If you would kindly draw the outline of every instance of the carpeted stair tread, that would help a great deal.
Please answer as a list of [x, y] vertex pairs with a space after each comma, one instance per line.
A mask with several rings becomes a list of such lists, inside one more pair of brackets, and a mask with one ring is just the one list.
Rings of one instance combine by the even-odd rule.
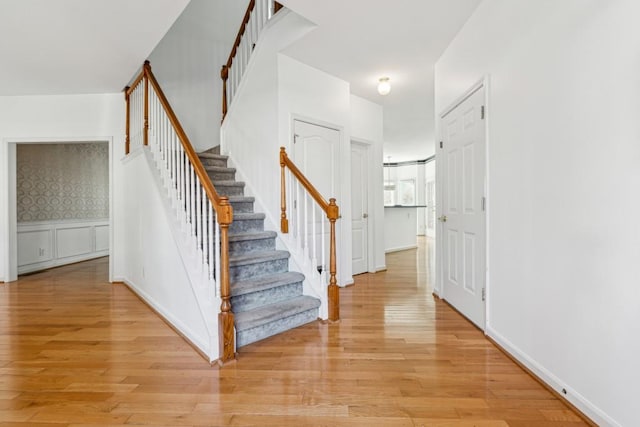
[[245, 196], [245, 183], [236, 179], [236, 169], [228, 166], [228, 156], [220, 154], [219, 146], [198, 154], [209, 178], [220, 195], [228, 197], [234, 211], [233, 223], [229, 226], [229, 273], [231, 281], [231, 295], [236, 324], [236, 344], [238, 348], [251, 343], [313, 321], [317, 319], [320, 303], [318, 299], [303, 295], [304, 274], [288, 271], [290, 253], [286, 251], [276, 250], [277, 231], [264, 231], [265, 214], [254, 212], [255, 197]]
[[265, 219], [265, 215], [264, 213], [248, 212], [243, 212], [235, 213], [234, 211], [233, 220], [233, 221], [252, 220], [261, 220]]
[[208, 172], [218, 172], [235, 173], [237, 169], [233, 168], [220, 166], [204, 166], [205, 170]]
[[291, 256], [288, 251], [278, 250], [269, 250], [267, 251], [262, 251], [252, 252], [234, 255], [229, 255], [229, 261], [230, 267], [235, 267], [260, 263], [268, 261], [273, 261], [287, 259]]
[[199, 154], [209, 153], [214, 154], [220, 154], [220, 145], [218, 145], [211, 148], [200, 153]]
[[245, 183], [241, 181], [227, 180], [214, 180], [212, 181], [214, 185], [214, 186], [218, 186], [237, 187], [244, 187]]
[[277, 237], [277, 233], [274, 231], [254, 231], [252, 232], [230, 233], [229, 236], [229, 241], [232, 242], [263, 239], [273, 238]]
[[203, 158], [219, 160], [223, 160], [224, 161], [228, 160], [228, 156], [227, 155], [223, 155], [206, 152], [202, 153], [198, 153], [198, 157]]
[[287, 272], [283, 273], [261, 276], [251, 279], [247, 279], [231, 283], [231, 296], [236, 296], [248, 294], [253, 292], [257, 292], [303, 281], [305, 277], [301, 273], [295, 272]]
[[231, 202], [244, 202], [251, 203], [255, 202], [255, 197], [249, 196], [230, 195], [232, 196], [227, 196], [230, 203]]
[[320, 305], [320, 301], [315, 298], [307, 296], [299, 296], [284, 301], [268, 305], [244, 312], [235, 314], [235, 320], [236, 330], [239, 332], [254, 328], [288, 317], [310, 310], [317, 309]]

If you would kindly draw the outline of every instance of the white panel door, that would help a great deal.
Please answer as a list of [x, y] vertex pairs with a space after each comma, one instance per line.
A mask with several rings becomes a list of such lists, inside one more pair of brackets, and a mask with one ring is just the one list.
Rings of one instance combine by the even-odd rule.
[[339, 147], [340, 134], [338, 130], [301, 121], [294, 120], [294, 162], [314, 186], [323, 196], [328, 201], [330, 197], [335, 197], [337, 151]]
[[484, 110], [484, 87], [481, 87], [441, 118], [442, 146], [439, 150], [439, 162], [438, 167], [442, 168], [442, 205], [440, 220], [442, 235], [442, 271], [444, 298], [484, 331], [485, 325], [485, 308], [484, 295], [486, 262], [485, 249], [486, 232], [485, 215], [485, 148], [486, 144]]
[[368, 170], [368, 146], [363, 144], [352, 142], [351, 147], [351, 193], [352, 215], [352, 266], [353, 274], [360, 274], [368, 271], [368, 196], [369, 191]]
[[[293, 158], [294, 162], [312, 184], [328, 202], [330, 198], [338, 198], [337, 191], [337, 158], [340, 141], [340, 132], [334, 129], [294, 119]], [[328, 268], [330, 231], [325, 223], [324, 234], [321, 222], [327, 217], [311, 198], [306, 196], [301, 187], [293, 189], [293, 213], [297, 219], [307, 218], [305, 223], [297, 222], [301, 230], [292, 230], [295, 236], [304, 236], [305, 242], [315, 242], [315, 252], [317, 256], [318, 267], [322, 266]], [[314, 245], [306, 245], [310, 250]], [[339, 198], [336, 203], [340, 204]]]

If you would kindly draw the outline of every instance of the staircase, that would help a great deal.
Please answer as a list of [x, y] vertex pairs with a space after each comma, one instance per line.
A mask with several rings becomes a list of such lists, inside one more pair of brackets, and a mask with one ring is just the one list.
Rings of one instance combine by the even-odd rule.
[[240, 347], [316, 320], [319, 314], [320, 300], [302, 294], [304, 275], [288, 270], [289, 251], [276, 250], [275, 240], [278, 233], [264, 230], [264, 213], [254, 213], [254, 198], [244, 196], [244, 183], [235, 180], [235, 169], [227, 167], [228, 156], [220, 155], [217, 147], [198, 155], [216, 189], [220, 195], [228, 196], [234, 211], [233, 220], [229, 232], [229, 268], [232, 310], [235, 314], [236, 346]]

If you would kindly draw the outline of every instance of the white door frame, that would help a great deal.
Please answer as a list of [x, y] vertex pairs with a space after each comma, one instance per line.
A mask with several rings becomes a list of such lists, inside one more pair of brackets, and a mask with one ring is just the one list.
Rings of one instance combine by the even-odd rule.
[[375, 182], [372, 164], [373, 160], [372, 153], [374, 143], [363, 139], [351, 137], [351, 145], [355, 144], [367, 147], [367, 161], [368, 165], [367, 170], [368, 187], [367, 208], [368, 213], [367, 230], [367, 272], [374, 273], [376, 272], [374, 251], [375, 245], [375, 237], [374, 226], [377, 220], [375, 213], [375, 205], [374, 197], [372, 197], [371, 184]]
[[113, 282], [113, 249], [114, 241], [113, 208], [114, 204], [113, 193], [113, 170], [114, 166], [113, 155], [113, 136], [93, 137], [51, 137], [45, 138], [41, 137], [25, 138], [4, 138], [3, 143], [6, 148], [3, 167], [6, 172], [4, 181], [5, 185], [3, 193], [7, 195], [4, 204], [5, 210], [4, 215], [5, 221], [4, 228], [7, 232], [7, 238], [5, 244], [5, 255], [4, 260], [0, 260], [5, 266], [5, 282], [17, 280], [18, 263], [17, 258], [17, 190], [16, 186], [17, 166], [16, 148], [17, 144], [47, 144], [108, 142], [109, 174], [109, 281]]
[[[490, 157], [489, 152], [490, 140], [489, 136], [490, 122], [490, 80], [488, 74], [469, 88], [439, 113], [436, 121], [438, 128], [437, 132], [436, 151], [436, 218], [440, 217], [443, 213], [442, 197], [443, 193], [442, 184], [443, 180], [441, 163], [443, 158], [440, 154], [439, 143], [442, 139], [442, 129], [440, 125], [443, 118], [479, 89], [484, 87], [485, 122], [485, 195], [486, 199], [485, 220], [485, 319], [483, 330], [486, 334], [490, 319], [489, 315], [490, 297], [489, 252], [490, 235], [489, 220], [491, 213], [491, 200], [489, 174]], [[436, 285], [433, 292], [440, 298], [446, 299], [444, 288], [442, 245], [442, 223], [437, 220], [436, 231]]]

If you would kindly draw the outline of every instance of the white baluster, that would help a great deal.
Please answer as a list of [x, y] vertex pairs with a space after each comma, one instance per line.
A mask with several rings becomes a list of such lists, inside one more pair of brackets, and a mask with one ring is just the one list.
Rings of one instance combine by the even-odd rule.
[[177, 158], [178, 158], [177, 162], [178, 166], [177, 173], [177, 188], [176, 188], [178, 207], [177, 211], [178, 215], [178, 219], [181, 221], [182, 219], [183, 207], [184, 209], [183, 200], [182, 186], [183, 176], [184, 152], [181, 142], [178, 146]]
[[159, 157], [161, 136], [162, 112], [162, 108], [159, 100], [156, 93], [154, 91], [155, 107], [155, 149], [154, 147], [156, 165], [160, 164], [159, 163]]
[[246, 70], [251, 56], [251, 39], [249, 34], [245, 34], [244, 38], [245, 42], [245, 65], [243, 71], [243, 75]]
[[304, 208], [303, 216], [304, 218], [304, 258], [306, 264], [309, 260], [309, 234], [308, 225], [309, 221], [308, 208], [308, 204], [309, 196], [306, 190], [303, 196]]
[[175, 163], [176, 137], [175, 131], [176, 130], [172, 129], [172, 137], [170, 141], [169, 162], [170, 165], [169, 170], [169, 177], [168, 186], [170, 190], [170, 193], [173, 199], [175, 187], [174, 183], [175, 181]]
[[220, 277], [220, 251], [221, 247], [220, 238], [220, 228], [216, 217], [215, 229], [216, 227], [215, 234], [215, 271], [216, 291], [216, 295], [219, 295], [221, 293], [219, 291], [221, 282]]
[[163, 180], [166, 180], [166, 175], [167, 177], [166, 171], [168, 163], [167, 152], [168, 143], [169, 135], [169, 130], [167, 118], [165, 113], [163, 120], [163, 126], [164, 128], [162, 146], [162, 174]]
[[201, 210], [202, 226], [202, 258], [201, 262], [204, 264], [206, 262], [207, 258], [208, 243], [206, 239], [207, 230], [207, 226], [205, 221], [206, 219], [206, 203], [208, 199], [205, 191], [204, 186], [201, 186], [201, 194], [202, 206]]
[[256, 6], [254, 12], [254, 19], [256, 23], [256, 36], [258, 36], [262, 30], [263, 24], [262, 12], [264, 7], [263, 2], [263, 0], [257, 0], [256, 2]]
[[131, 138], [131, 148], [135, 148], [136, 134], [137, 136], [138, 129], [137, 116], [137, 112], [136, 108], [137, 108], [136, 90], [134, 89], [130, 96], [131, 104], [131, 131], [132, 129]]
[[186, 167], [189, 162], [188, 158], [185, 153], [183, 147], [182, 154], [183, 158], [182, 159], [182, 180], [181, 195], [182, 193], [181, 204], [182, 219], [183, 225], [186, 221], [186, 192], [187, 185], [186, 180], [187, 178]]
[[296, 237], [298, 241], [298, 245], [300, 249], [303, 249], [302, 243], [301, 232], [301, 217], [300, 212], [301, 208], [300, 203], [300, 185], [296, 180], [296, 196], [294, 204], [295, 204], [296, 216]]
[[187, 219], [189, 222], [189, 235], [193, 236], [194, 232], [193, 211], [194, 213], [193, 202], [194, 204], [195, 195], [193, 191], [194, 186], [193, 171], [193, 166], [190, 162], [188, 166], [189, 183], [189, 187], [187, 190], [187, 208], [188, 212], [187, 215]]
[[202, 236], [203, 234], [202, 243], [202, 262], [203, 266], [207, 261], [208, 255], [208, 250], [207, 231], [208, 233], [207, 224], [207, 207], [206, 202], [208, 201], [208, 197], [204, 188], [204, 186], [201, 186], [201, 190], [202, 210], [201, 208], [202, 216]]
[[214, 221], [213, 216], [213, 208], [210, 200], [207, 204], [208, 206], [208, 240], [209, 244], [208, 259], [209, 275], [209, 279], [213, 279], [214, 259], [213, 253], [214, 249], [214, 245], [213, 224]]
[[196, 176], [196, 224], [196, 228], [197, 246], [199, 251], [202, 251], [202, 206], [201, 193], [200, 189], [202, 185], [198, 176]]
[[156, 118], [155, 111], [155, 101], [154, 94], [152, 89], [150, 89], [149, 98], [149, 148], [153, 158], [155, 157], [154, 142], [156, 137], [155, 118]]
[[[202, 232], [203, 236], [202, 241], [202, 259], [201, 261], [203, 265], [206, 264], [208, 257], [208, 250], [209, 246], [208, 241], [208, 221], [207, 214], [208, 210], [207, 206], [208, 198], [205, 190], [204, 192], [204, 185], [201, 189], [202, 199]], [[206, 273], [206, 268], [204, 272]]]
[[321, 255], [322, 259], [321, 266], [322, 271], [321, 275], [326, 278], [326, 258], [325, 235], [325, 226], [326, 222], [325, 218], [324, 211], [322, 211], [321, 230], [321, 251], [322, 249]]
[[311, 254], [312, 266], [315, 272], [318, 265], [317, 262], [317, 244], [316, 221], [316, 211], [318, 209], [314, 202], [312, 205], [312, 252]]
[[174, 200], [174, 204], [177, 200], [177, 193], [178, 173], [177, 175], [178, 169], [178, 147], [180, 143], [179, 139], [176, 133], [174, 140], [174, 149], [172, 153], [173, 160], [172, 179], [171, 187]]
[[250, 17], [249, 21], [247, 25], [247, 31], [246, 31], [249, 44], [250, 55], [253, 50], [253, 46], [255, 33], [255, 24], [254, 26], [255, 18], [255, 7], [250, 16]]

